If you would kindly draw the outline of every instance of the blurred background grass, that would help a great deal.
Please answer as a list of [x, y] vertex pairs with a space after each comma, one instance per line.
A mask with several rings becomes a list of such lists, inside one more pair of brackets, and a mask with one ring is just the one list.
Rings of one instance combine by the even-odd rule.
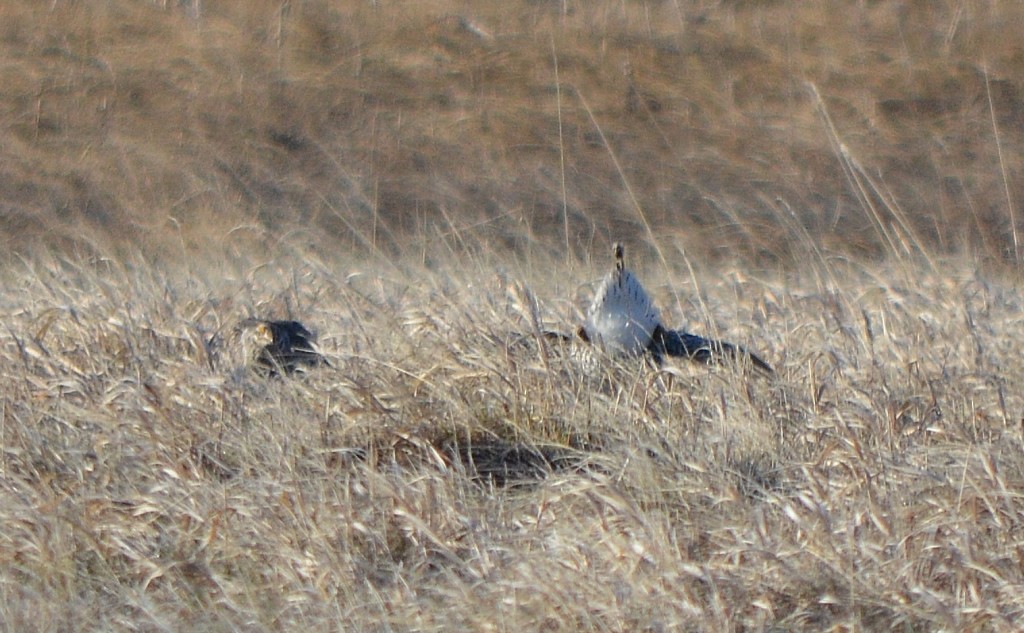
[[222, 0], [218, 2], [12, 0], [0, 6], [0, 237], [8, 252], [24, 253], [42, 247], [100, 254], [142, 252], [150, 259], [272, 253], [287, 241], [326, 255], [433, 258], [444, 241], [452, 249], [585, 260], [615, 239], [682, 251], [708, 262], [724, 259], [773, 268], [795, 266], [813, 249], [871, 259], [920, 251], [1013, 261], [1021, 255], [1017, 237], [1024, 133], [1022, 3], [945, 1], [799, 3], [764, 1], [458, 1], [398, 2]]

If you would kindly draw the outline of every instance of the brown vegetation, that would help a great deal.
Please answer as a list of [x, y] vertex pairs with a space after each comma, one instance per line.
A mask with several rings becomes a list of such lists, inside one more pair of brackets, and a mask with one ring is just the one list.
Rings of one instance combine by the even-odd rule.
[[170, 3], [130, 0], [96, 3], [59, 0], [45, 3], [17, 1], [0, 6], [0, 165], [0, 201], [6, 244], [22, 250], [27, 242], [145, 245], [150, 253], [226, 247], [241, 252], [293, 230], [318, 248], [407, 253], [438, 237], [516, 255], [529, 248], [587, 258], [595, 245], [650, 236], [698, 253], [703, 259], [744, 257], [753, 262], [788, 261], [809, 234], [828, 249], [868, 256], [927, 248], [1000, 257], [1020, 255], [1013, 225], [1020, 196], [1024, 109], [1020, 84], [1024, 55], [1018, 32], [1024, 6], [1005, 2], [474, 2], [283, 2], [276, 0]]
[[[621, 361], [594, 374], [583, 372], [555, 346], [541, 354], [530, 335], [534, 325], [565, 329], [577, 314], [568, 289], [545, 279], [486, 279], [470, 269], [407, 277], [392, 272], [339, 277], [311, 259], [212, 281], [163, 277], [140, 265], [36, 263], [5, 288], [3, 356], [0, 618], [11, 630], [623, 630], [1014, 630], [1023, 614], [1024, 455], [1019, 326], [1022, 302], [1016, 288], [951, 268], [943, 276], [914, 269], [833, 267], [826, 282], [804, 273], [769, 282], [735, 272], [701, 279], [700, 295], [666, 311], [666, 318], [705, 331], [700, 314], [729, 337], [763, 353], [779, 370], [775, 377], [725, 368]], [[273, 379], [245, 370], [232, 337], [235, 325], [250, 313], [285, 313], [289, 307], [316, 329], [329, 364], [297, 377]], [[654, 283], [660, 305], [673, 305], [666, 284]], [[668, 287], [685, 286], [686, 271], [676, 270]]]
[[[1015, 630], [1024, 613], [1024, 371], [1021, 366], [1018, 211], [1024, 115], [1020, 91], [1024, 5], [1004, 2], [349, 2], [13, 1], [0, 4], [0, 233], [7, 254], [0, 269], [0, 624], [3, 630], [616, 631]], [[735, 342], [760, 355], [778, 371], [772, 378], [731, 367], [615, 361], [583, 372], [572, 352], [537, 335], [541, 329], [570, 330], [609, 262], [610, 242], [622, 239], [668, 325]], [[314, 332], [329, 364], [277, 379], [246, 370], [238, 325], [251, 317], [300, 320]]]

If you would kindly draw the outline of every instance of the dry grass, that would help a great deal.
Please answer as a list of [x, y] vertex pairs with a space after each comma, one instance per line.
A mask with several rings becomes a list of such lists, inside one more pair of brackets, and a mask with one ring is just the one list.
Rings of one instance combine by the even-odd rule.
[[[0, 319], [0, 628], [5, 630], [712, 631], [1010, 631], [1024, 616], [1024, 370], [1021, 366], [1018, 210], [1024, 138], [1019, 31], [1024, 5], [1005, 2], [280, 2], [17, 1], [0, 3]], [[737, 369], [613, 361], [588, 374], [567, 350], [537, 346], [537, 327], [571, 328], [606, 265], [610, 241], [622, 239], [668, 324], [743, 344], [778, 368], [772, 379]], [[298, 319], [317, 331], [331, 365], [293, 379], [265, 379], [246, 372], [236, 325], [249, 316]]]
[[183, 242], [189, 250], [275, 251], [274, 237], [299, 229], [322, 252], [353, 248], [390, 256], [426, 249], [439, 233], [509, 255], [534, 250], [576, 262], [613, 240], [675, 239], [701, 259], [773, 264], [802, 257], [803, 230], [827, 248], [862, 256], [915, 252], [921, 243], [945, 253], [976, 253], [994, 259], [1020, 259], [1018, 216], [1024, 151], [1023, 59], [1017, 33], [1024, 6], [1013, 2], [670, 2], [345, 2], [256, 0], [184, 3], [119, 0], [104, 3], [17, 0], [0, 6], [0, 211], [5, 219], [0, 235], [16, 251], [38, 242], [87, 249], [146, 244], [148, 256], [176, 260]]
[[[761, 351], [781, 369], [777, 379], [685, 364], [658, 371], [642, 363], [619, 363], [596, 378], [579, 373], [565, 356], [514, 343], [518, 332], [530, 332], [530, 293], [544, 325], [565, 327], [587, 285], [569, 275], [561, 288], [537, 271], [492, 278], [457, 269], [411, 275], [357, 272], [350, 264], [331, 271], [310, 259], [286, 261], [208, 282], [194, 276], [162, 277], [149, 267], [40, 261], [13, 274], [4, 287], [2, 462], [0, 620], [11, 630], [261, 630], [1012, 630], [1024, 613], [1022, 410], [1019, 335], [1021, 300], [1016, 287], [963, 272], [907, 278], [900, 268], [834, 267], [828, 288], [809, 276], [754, 280], [738, 272], [700, 279], [707, 316], [724, 335]], [[267, 380], [238, 370], [230, 327], [252, 312], [283, 312], [287, 305], [317, 330], [333, 366], [291, 380]], [[669, 287], [686, 287], [688, 271], [651, 277], [659, 303], [670, 305]], [[686, 314], [700, 314], [695, 302], [682, 301]]]

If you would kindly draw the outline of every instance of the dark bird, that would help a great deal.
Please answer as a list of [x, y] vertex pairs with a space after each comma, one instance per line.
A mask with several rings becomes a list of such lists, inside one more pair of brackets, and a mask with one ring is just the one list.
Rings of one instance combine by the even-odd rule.
[[679, 330], [667, 330], [658, 324], [647, 349], [659, 364], [665, 356], [687, 358], [692, 361], [708, 364], [719, 362], [726, 358], [737, 359], [748, 358], [754, 367], [768, 374], [774, 373], [772, 367], [756, 355], [741, 347], [730, 343], [708, 339]]
[[296, 371], [321, 365], [330, 365], [320, 352], [316, 349], [315, 335], [298, 321], [280, 320], [247, 319], [240, 326], [253, 329], [252, 342], [254, 346], [252, 353], [253, 369], [258, 373], [270, 376], [276, 376], [282, 373], [290, 375]]

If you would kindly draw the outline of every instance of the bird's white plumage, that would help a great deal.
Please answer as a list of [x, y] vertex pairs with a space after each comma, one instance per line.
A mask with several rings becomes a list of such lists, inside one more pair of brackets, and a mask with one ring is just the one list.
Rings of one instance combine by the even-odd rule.
[[636, 276], [623, 265], [623, 248], [616, 244], [615, 251], [616, 263], [614, 268], [603, 280], [588, 311], [585, 329], [588, 338], [607, 352], [616, 354], [637, 355], [644, 353], [650, 344], [654, 332], [660, 321], [658, 313], [649, 296]]

